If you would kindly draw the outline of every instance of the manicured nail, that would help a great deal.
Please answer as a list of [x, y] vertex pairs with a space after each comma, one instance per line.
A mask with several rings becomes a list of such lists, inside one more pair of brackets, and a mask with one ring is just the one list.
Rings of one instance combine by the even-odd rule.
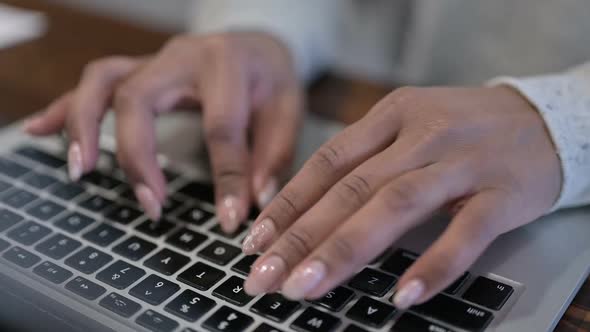
[[305, 295], [315, 288], [322, 280], [325, 277], [327, 269], [324, 263], [320, 261], [312, 261], [298, 268], [297, 268], [285, 282], [281, 290], [282, 295], [291, 300], [300, 300], [304, 299]]
[[247, 255], [251, 255], [256, 253], [261, 250], [261, 249], [276, 233], [276, 229], [273, 221], [269, 218], [265, 218], [258, 223], [255, 223], [250, 231], [244, 240], [242, 247], [243, 252]]
[[257, 197], [257, 201], [258, 207], [262, 209], [267, 206], [278, 192], [278, 183], [276, 179], [277, 178], [271, 177], [267, 182], [263, 189], [258, 193]]
[[162, 208], [160, 202], [156, 198], [153, 192], [147, 186], [143, 184], [138, 184], [135, 189], [135, 194], [137, 199], [143, 208], [147, 216], [153, 221], [158, 221], [161, 216], [161, 212]]
[[403, 287], [397, 291], [393, 298], [393, 303], [398, 309], [403, 310], [407, 309], [415, 303], [422, 295], [425, 289], [424, 283], [418, 279], [414, 279], [409, 282]]
[[239, 226], [240, 222], [238, 219], [238, 201], [236, 197], [232, 195], [229, 195], [222, 199], [221, 206], [218, 210], [218, 218], [221, 222], [222, 229], [227, 233], [233, 233]]
[[70, 179], [75, 182], [81, 178], [83, 170], [83, 164], [81, 151], [80, 146], [77, 142], [71, 142], [68, 153], [68, 171]]
[[286, 271], [286, 263], [278, 256], [274, 255], [267, 258], [259, 264], [254, 267], [249, 277], [244, 284], [244, 289], [246, 293], [253, 296], [269, 291], [276, 283]]

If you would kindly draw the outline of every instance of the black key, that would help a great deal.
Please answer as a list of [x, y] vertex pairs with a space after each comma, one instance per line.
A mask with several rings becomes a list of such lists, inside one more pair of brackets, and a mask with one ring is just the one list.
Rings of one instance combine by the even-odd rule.
[[418, 255], [412, 252], [402, 249], [398, 249], [381, 265], [381, 269], [385, 271], [393, 274], [398, 277], [402, 275], [418, 257]]
[[463, 296], [463, 298], [469, 301], [486, 307], [495, 310], [501, 309], [504, 304], [513, 292], [514, 291], [513, 287], [497, 281], [484, 277], [480, 276], [472, 283]]
[[88, 226], [94, 222], [93, 219], [83, 214], [77, 212], [73, 212], [61, 218], [55, 222], [56, 226], [72, 234], [77, 233]]
[[182, 282], [203, 291], [209, 289], [226, 275], [226, 273], [201, 262], [197, 262], [188, 269], [183, 272], [179, 275], [177, 279]]
[[66, 161], [61, 158], [31, 146], [27, 146], [18, 149], [14, 152], [17, 154], [25, 157], [31, 160], [35, 161], [44, 165], [51, 168], [59, 168], [65, 165]]
[[0, 251], [3, 251], [9, 247], [10, 247], [10, 243], [9, 242], [2, 239], [0, 239]]
[[115, 222], [125, 225], [127, 225], [134, 221], [143, 215], [143, 213], [137, 209], [121, 205], [109, 211], [105, 216], [108, 219]]
[[141, 309], [141, 305], [134, 301], [128, 298], [115, 293], [111, 293], [102, 299], [99, 303], [101, 306], [123, 317], [127, 318], [133, 315]]
[[138, 280], [145, 275], [145, 271], [142, 269], [129, 264], [121, 260], [119, 260], [114, 263], [97, 274], [96, 277], [99, 280], [111, 286], [121, 290], [126, 288]]
[[22, 221], [24, 218], [20, 215], [10, 211], [10, 210], [0, 208], [0, 232], [2, 232], [12, 227]]
[[10, 178], [16, 178], [20, 177], [30, 171], [30, 169], [14, 161], [6, 159], [5, 157], [0, 157], [0, 172]]
[[225, 233], [222, 229], [220, 225], [221, 224], [217, 224], [211, 228], [210, 231], [214, 233], [224, 237], [228, 239], [233, 239], [240, 235], [243, 232], [248, 228], [246, 224], [240, 224], [240, 225], [236, 231], [230, 234]]
[[298, 310], [302, 305], [298, 302], [288, 300], [284, 297], [276, 292], [271, 294], [266, 294], [257, 301], [250, 309], [252, 311], [262, 316], [277, 322], [282, 322], [289, 318], [292, 314]]
[[253, 332], [282, 332], [282, 330], [280, 330], [272, 326], [265, 323], [263, 323], [257, 327], [256, 328]]
[[3, 255], [4, 258], [9, 261], [16, 264], [21, 267], [28, 268], [38, 263], [42, 259], [34, 254], [33, 254], [26, 250], [19, 247], [13, 247], [6, 251]]
[[49, 257], [57, 260], [61, 259], [66, 256], [73, 252], [81, 246], [81, 242], [78, 241], [61, 234], [55, 234], [55, 235], [44, 241], [36, 246], [36, 250], [45, 255]]
[[133, 188], [127, 185], [124, 185], [124, 189], [119, 192], [119, 197], [127, 200], [134, 203], [137, 203], [137, 198], [136, 200], [135, 194]]
[[16, 189], [16, 188], [9, 191], [2, 195], [1, 201], [10, 206], [14, 208], [21, 208], [26, 205], [36, 200], [38, 196], [25, 190], [21, 189]]
[[44, 189], [54, 184], [59, 182], [59, 180], [55, 177], [44, 174], [37, 173], [31, 172], [23, 181], [27, 184], [37, 189]]
[[201, 257], [202, 257], [214, 263], [221, 265], [225, 265], [228, 263], [241, 253], [241, 249], [238, 248], [220, 241], [215, 241], [197, 253]]
[[[345, 328], [343, 332], [369, 332], [369, 331], [359, 327], [357, 325], [351, 324]], [[429, 331], [428, 331], [426, 332], [431, 332]]]
[[29, 207], [26, 211], [29, 215], [34, 217], [42, 221], [46, 221], [51, 219], [59, 214], [65, 210], [65, 207], [61, 205], [48, 200], [38, 200], [33, 206]]
[[232, 270], [239, 273], [247, 276], [250, 273], [251, 267], [258, 258], [260, 256], [255, 254], [251, 255], [245, 256], [232, 266]]
[[183, 194], [186, 196], [210, 203], [214, 203], [214, 190], [213, 185], [200, 182], [195, 182], [193, 181], [180, 188], [178, 192]]
[[173, 181], [179, 177], [179, 174], [175, 172], [168, 169], [164, 169], [163, 172], [167, 182], [171, 182]]
[[83, 178], [80, 180], [108, 190], [112, 190], [120, 186], [123, 182], [109, 175], [104, 174], [98, 171], [93, 171], [81, 177]]
[[180, 214], [177, 218], [184, 222], [193, 224], [198, 225], [202, 225], [214, 216], [213, 214], [199, 207], [192, 207]]
[[57, 185], [50, 188], [50, 192], [57, 197], [65, 201], [69, 201], [77, 197], [85, 192], [85, 188], [76, 183], [64, 183]]
[[136, 236], [133, 236], [122, 242], [113, 248], [113, 252], [117, 253], [129, 259], [136, 261], [142, 258], [154, 250], [157, 246], [152, 243], [142, 239]]
[[340, 323], [340, 319], [318, 310], [312, 307], [308, 307], [291, 325], [291, 329], [292, 328], [298, 331], [305, 332], [329, 332], [334, 330]]
[[0, 179], [0, 192], [3, 192], [13, 187], [12, 185], [4, 181], [1, 181]]
[[186, 290], [172, 301], [166, 305], [165, 310], [174, 315], [191, 322], [196, 321], [215, 306], [215, 301], [190, 290]]
[[85, 247], [85, 248], [76, 253], [65, 260], [66, 265], [70, 266], [83, 273], [88, 274], [94, 273], [96, 271], [101, 268], [112, 260], [112, 256], [104, 253], [91, 247]]
[[488, 311], [461, 301], [445, 295], [439, 294], [427, 302], [412, 308], [412, 310], [418, 313], [444, 322], [457, 327], [470, 331], [480, 331], [484, 330], [493, 318], [493, 314]]
[[125, 232], [116, 228], [105, 223], [102, 223], [96, 227], [83, 235], [83, 238], [100, 246], [104, 247], [109, 245], [123, 236]]
[[68, 279], [73, 276], [73, 273], [65, 269], [50, 262], [46, 261], [41, 264], [35, 267], [33, 270], [34, 273], [51, 282], [56, 284], [60, 284], [64, 282]]
[[98, 213], [103, 211], [108, 208], [113, 206], [114, 202], [111, 200], [101, 196], [95, 195], [94, 195], [89, 198], [81, 202], [79, 205], [84, 208], [92, 212]]
[[32, 245], [51, 233], [51, 229], [34, 222], [30, 221], [13, 229], [7, 233], [8, 237], [24, 245]]
[[155, 275], [150, 275], [130, 290], [129, 294], [146, 302], [153, 305], [158, 305], [164, 301], [180, 289], [179, 286], [167, 280]]
[[354, 296], [354, 292], [351, 290], [340, 286], [330, 291], [323, 297], [317, 300], [313, 301], [314, 304], [320, 305], [332, 311], [336, 312], [341, 310]]
[[166, 275], [171, 275], [175, 273], [179, 270], [184, 266], [190, 262], [190, 258], [175, 252], [166, 248], [165, 248], [160, 251], [144, 262], [144, 265], [156, 271]]
[[224, 282], [213, 291], [213, 295], [221, 298], [235, 305], [239, 306], [243, 306], [249, 302], [254, 298], [246, 293], [243, 288], [244, 280], [236, 276], [232, 276]]
[[469, 273], [465, 271], [465, 273], [449, 286], [442, 292], [452, 295], [456, 294], [460, 289], [466, 282], [469, 277]]
[[84, 298], [88, 300], [94, 300], [96, 299], [106, 292], [105, 288], [89, 280], [82, 277], [76, 277], [66, 284], [65, 288]]
[[171, 319], [152, 310], [147, 310], [136, 319], [136, 323], [146, 328], [151, 331], [158, 332], [169, 332], [175, 330], [179, 326], [178, 322]]
[[147, 220], [138, 226], [137, 225], [136, 230], [141, 232], [152, 237], [159, 237], [165, 235], [175, 227], [175, 224], [169, 221], [163, 219], [156, 222], [151, 220]]
[[453, 332], [455, 331], [448, 328], [432, 322], [411, 313], [404, 313], [397, 321], [390, 332], [429, 332], [433, 331], [440, 332]]
[[249, 220], [253, 221], [256, 220], [259, 215], [261, 211], [256, 207], [255, 206], [251, 206], [248, 217], [248, 221]]
[[174, 198], [170, 197], [168, 197], [165, 201], [162, 207], [162, 211], [164, 215], [168, 215], [173, 213], [179, 208], [183, 205], [183, 202]]
[[191, 251], [206, 241], [208, 238], [207, 236], [197, 232], [190, 230], [186, 228], [183, 228], [178, 230], [168, 237], [166, 242], [176, 247], [186, 251]]
[[212, 315], [203, 323], [203, 327], [211, 331], [222, 332], [239, 332], [244, 331], [255, 321], [250, 317], [240, 312], [234, 310], [226, 306], [223, 306], [219, 309]]
[[396, 282], [396, 278], [370, 268], [365, 268], [359, 273], [350, 281], [349, 285], [354, 288], [372, 295], [379, 296], [383, 296], [393, 287]]
[[369, 326], [376, 327], [380, 327], [394, 314], [396, 310], [394, 307], [370, 298], [366, 296], [362, 296], [346, 314], [346, 316], [356, 321]]

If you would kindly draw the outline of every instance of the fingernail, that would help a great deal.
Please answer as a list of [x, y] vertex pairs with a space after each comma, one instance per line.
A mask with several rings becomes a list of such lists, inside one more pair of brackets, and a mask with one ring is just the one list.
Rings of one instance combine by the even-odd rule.
[[247, 294], [254, 296], [266, 292], [274, 286], [277, 280], [279, 280], [286, 271], [286, 263], [278, 256], [274, 255], [267, 258], [261, 263], [254, 267], [249, 277], [244, 284], [244, 289]]
[[393, 300], [393, 304], [400, 310], [404, 310], [408, 308], [414, 304], [422, 295], [425, 289], [424, 283], [418, 279], [414, 279], [409, 282], [402, 288], [398, 290], [394, 296]]
[[136, 197], [141, 205], [144, 209], [147, 216], [153, 221], [158, 221], [161, 216], [161, 210], [162, 208], [160, 202], [156, 198], [152, 190], [145, 185], [140, 184], [135, 187], [135, 193]]
[[258, 223], [255, 223], [250, 231], [244, 240], [242, 247], [243, 252], [247, 255], [255, 254], [271, 239], [276, 232], [276, 227], [275, 229], [274, 222], [269, 218], [265, 218]]
[[80, 146], [77, 142], [71, 142], [68, 153], [68, 171], [70, 179], [75, 182], [79, 180], [82, 175], [83, 170], [82, 165], [82, 157], [81, 153]]
[[314, 289], [322, 280], [325, 277], [327, 269], [324, 263], [320, 261], [312, 261], [298, 268], [297, 268], [285, 282], [281, 290], [282, 295], [291, 300], [302, 300], [308, 292]]
[[233, 233], [238, 227], [240, 222], [238, 219], [238, 213], [237, 209], [238, 201], [235, 196], [229, 195], [222, 199], [222, 203], [220, 208], [218, 210], [218, 217], [221, 222], [222, 229], [227, 233]]
[[257, 201], [258, 207], [262, 209], [263, 208], [267, 206], [278, 192], [278, 183], [276, 179], [277, 178], [271, 177], [267, 182], [263, 189], [258, 193], [257, 197]]

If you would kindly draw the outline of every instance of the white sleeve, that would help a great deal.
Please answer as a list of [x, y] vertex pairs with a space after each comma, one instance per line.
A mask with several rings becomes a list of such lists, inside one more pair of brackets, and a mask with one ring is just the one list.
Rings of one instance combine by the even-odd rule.
[[508, 85], [520, 92], [531, 104], [535, 106], [544, 119], [560, 158], [563, 180], [560, 196], [554, 206], [553, 210], [590, 204], [590, 62], [562, 73], [526, 78], [501, 77], [491, 80], [490, 85]]
[[297, 71], [301, 79], [308, 81], [329, 64], [336, 48], [336, 35], [343, 8], [337, 0], [212, 0], [197, 0], [195, 4], [195, 18], [192, 23], [192, 31], [199, 33], [208, 33], [232, 30], [257, 30], [273, 35], [283, 42], [293, 55]]

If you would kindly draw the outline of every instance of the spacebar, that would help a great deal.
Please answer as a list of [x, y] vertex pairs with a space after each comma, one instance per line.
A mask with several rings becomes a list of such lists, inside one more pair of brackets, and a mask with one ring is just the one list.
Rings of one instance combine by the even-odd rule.
[[424, 304], [413, 307], [411, 310], [421, 314], [444, 322], [449, 324], [469, 331], [478, 332], [484, 330], [493, 318], [493, 314], [488, 311], [461, 301], [445, 295], [440, 294]]

